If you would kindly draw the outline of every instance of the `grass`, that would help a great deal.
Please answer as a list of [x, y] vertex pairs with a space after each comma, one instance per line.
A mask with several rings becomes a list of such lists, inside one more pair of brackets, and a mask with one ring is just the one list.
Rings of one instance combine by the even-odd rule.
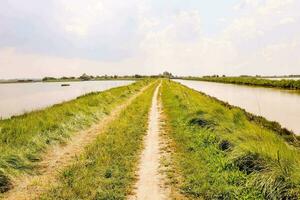
[[286, 142], [284, 138], [274, 131], [254, 121], [250, 121], [248, 117], [244, 111], [235, 107], [228, 107], [216, 100], [184, 86], [178, 83], [164, 81], [162, 87], [162, 100], [164, 107], [164, 112], [167, 117], [167, 129], [169, 136], [173, 142], [174, 152], [172, 155], [172, 160], [174, 164], [174, 168], [172, 176], [178, 177], [179, 182], [173, 181], [173, 185], [179, 188], [180, 192], [188, 198], [193, 199], [300, 199], [300, 153], [298, 148]]
[[49, 145], [56, 143], [62, 143], [79, 131], [87, 128], [100, 120], [108, 114], [121, 103], [126, 101], [130, 97], [146, 85], [150, 83], [148, 79], [143, 81], [139, 81], [130, 85], [111, 89], [103, 92], [92, 93], [79, 97], [75, 100], [55, 105], [46, 109], [29, 113], [6, 120], [0, 120], [0, 193], [9, 189], [11, 185], [10, 179], [23, 173], [35, 173], [35, 167], [40, 159], [42, 154]]
[[142, 148], [143, 138], [147, 130], [148, 115], [154, 90], [157, 83], [148, 89], [123, 111], [118, 119], [110, 124], [109, 129], [102, 134], [90, 145], [86, 148], [84, 153], [71, 165], [61, 173], [59, 182], [46, 193], [40, 198], [46, 200], [51, 199], [101, 199], [126, 199], [132, 188], [135, 178], [135, 174], [137, 166], [137, 162]]
[[300, 80], [272, 80], [259, 78], [249, 77], [208, 77], [198, 78], [195, 77], [191, 78], [185, 78], [188, 80], [197, 80], [215, 82], [226, 83], [244, 85], [258, 86], [267, 87], [280, 88], [287, 89], [300, 90]]

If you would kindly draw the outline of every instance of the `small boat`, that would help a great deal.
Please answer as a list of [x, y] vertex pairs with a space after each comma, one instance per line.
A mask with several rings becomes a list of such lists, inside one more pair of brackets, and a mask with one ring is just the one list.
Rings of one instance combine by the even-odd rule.
[[70, 86], [70, 84], [61, 84], [62, 87]]

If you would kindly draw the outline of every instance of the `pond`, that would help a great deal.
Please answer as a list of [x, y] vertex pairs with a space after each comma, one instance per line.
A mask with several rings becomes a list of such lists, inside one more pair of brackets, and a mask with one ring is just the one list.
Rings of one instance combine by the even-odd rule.
[[127, 85], [133, 83], [133, 81], [84, 81], [80, 82], [46, 82], [24, 83], [18, 83], [0, 84], [0, 117], [3, 119], [8, 118], [14, 115], [19, 115], [23, 113], [35, 110], [40, 109], [59, 103], [73, 99], [77, 97], [91, 92], [102, 91], [115, 87]]
[[262, 116], [271, 121], [275, 121], [279, 122], [282, 126], [292, 131], [299, 136], [300, 132], [300, 92], [288, 90], [277, 89], [258, 87], [245, 86], [239, 85], [218, 83], [210, 82], [181, 80], [175, 80], [191, 88], [202, 92], [208, 95], [215, 97], [232, 105], [240, 107], [244, 109], [253, 114]]

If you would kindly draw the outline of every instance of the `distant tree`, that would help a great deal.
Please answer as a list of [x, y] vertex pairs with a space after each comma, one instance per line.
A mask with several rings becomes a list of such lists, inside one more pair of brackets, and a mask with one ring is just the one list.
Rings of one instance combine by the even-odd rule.
[[41, 80], [43, 81], [47, 81], [56, 80], [56, 78], [52, 77], [45, 77]]
[[17, 82], [22, 82], [20, 83], [27, 82], [35, 82], [31, 79], [19, 79], [21, 80], [17, 80]]
[[246, 75], [240, 75], [240, 77], [250, 77], [252, 76]]
[[170, 78], [174, 77], [173, 76], [172, 73], [166, 71], [164, 72], [163, 73], [163, 77]]
[[137, 74], [136, 75], [135, 73], [134, 78], [142, 78], [142, 76]]
[[87, 81], [92, 79], [90, 76], [85, 73], [78, 78], [84, 81]]

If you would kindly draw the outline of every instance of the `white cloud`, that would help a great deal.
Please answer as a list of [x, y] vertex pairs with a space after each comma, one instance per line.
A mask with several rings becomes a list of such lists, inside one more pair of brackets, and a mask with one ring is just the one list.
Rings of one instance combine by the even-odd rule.
[[260, 6], [257, 8], [260, 13], [265, 15], [274, 14], [281, 14], [283, 12], [295, 3], [295, 0], [266, 0], [264, 5]]
[[256, 18], [253, 18], [252, 16], [250, 17], [245, 17], [234, 20], [232, 24], [224, 30], [223, 36], [228, 39], [234, 40], [235, 39], [249, 40], [263, 35], [264, 33], [263, 27], [260, 27]]
[[[283, 72], [278, 64], [289, 63], [286, 73], [300, 73], [299, 61], [297, 57], [288, 56], [287, 52], [292, 55], [299, 51], [299, 43], [295, 39], [300, 33], [300, 1], [292, 0], [240, 0], [232, 14], [224, 12], [223, 16], [218, 15], [215, 22], [222, 24], [223, 30], [208, 35], [207, 27], [213, 22], [207, 19], [195, 5], [205, 6], [204, 1], [196, 1], [189, 6], [182, 2], [173, 3], [156, 0], [129, 0], [125, 1], [107, 0], [54, 0], [48, 1], [49, 13], [41, 3], [34, 4], [34, 0], [30, 0], [32, 5], [38, 6], [33, 8], [29, 6], [23, 11], [18, 0], [11, 0], [17, 8], [16, 17], [21, 20], [11, 26], [10, 22], [14, 22], [15, 16], [0, 8], [1, 16], [9, 16], [0, 21], [2, 30], [0, 30], [0, 75], [10, 77], [26, 77], [52, 75], [50, 76], [76, 75], [84, 72], [98, 74], [110, 74], [159, 73], [165, 70], [169, 70], [176, 74], [186, 75], [217, 74], [253, 74]], [[36, 16], [42, 17], [37, 20]], [[50, 2], [55, 2], [53, 6]], [[39, 15], [37, 10], [41, 11]]]
[[91, 0], [83, 1], [77, 0], [73, 1], [67, 0], [63, 0], [59, 2], [61, 3], [63, 8], [63, 13], [60, 17], [63, 24], [64, 22], [65, 30], [68, 32], [74, 33], [80, 35], [78, 36], [83, 36], [87, 35], [90, 27], [94, 25], [105, 16], [105, 9], [102, 1], [100, 0]]
[[220, 18], [218, 20], [219, 23], [223, 23], [227, 22], [227, 19], [224, 17]]
[[164, 66], [165, 69], [177, 74], [186, 74], [193, 75], [191, 74], [212, 73], [217, 70], [221, 73], [225, 72], [225, 66], [232, 62], [237, 54], [232, 42], [227, 40], [210, 39], [203, 36], [202, 33], [201, 18], [199, 13], [194, 11], [189, 12], [181, 12], [174, 16], [170, 16], [171, 19], [167, 26], [161, 26], [160, 29], [151, 30], [144, 30], [144, 38], [141, 43], [141, 50], [143, 53], [145, 60], [146, 66], [154, 68], [158, 73]]
[[251, 7], [249, 8], [251, 8], [259, 6], [262, 2], [262, 0], [242, 0], [233, 7], [234, 10], [237, 11]]
[[282, 25], [284, 25], [294, 23], [296, 22], [296, 19], [293, 17], [286, 17], [284, 18], [283, 18], [278, 22]]
[[[61, 77], [62, 76], [78, 76], [84, 73], [95, 75], [100, 75], [107, 74], [111, 75], [118, 74], [133, 74], [137, 71], [141, 72], [140, 68], [141, 64], [141, 60], [135, 59], [125, 59], [121, 62], [101, 61], [95, 61], [87, 59], [73, 58], [65, 58], [54, 56], [49, 56], [30, 53], [26, 53], [19, 52], [13, 48], [5, 48], [0, 50], [0, 66], [6, 66], [4, 67], [0, 67], [0, 79], [13, 78], [37, 78], [47, 76]], [[144, 72], [146, 73], [146, 69]]]
[[256, 52], [254, 52], [246, 57], [243, 62], [239, 62], [238, 71], [242, 70], [247, 74], [253, 74], [253, 67], [257, 72], [259, 69], [259, 74], [268, 75], [296, 74], [300, 73], [299, 72], [300, 60], [298, 57], [298, 53], [300, 50], [300, 43], [299, 39], [294, 38], [289, 41], [272, 44], [265, 47]]
[[251, 5], [251, 9], [245, 14], [240, 17], [235, 19], [231, 25], [225, 29], [223, 35], [227, 38], [235, 39], [240, 40], [251, 40], [263, 36], [268, 32], [273, 30], [278, 26], [286, 24], [295, 22], [296, 18], [300, 18], [298, 10], [300, 9], [300, 2], [296, 2], [295, 0], [266, 0], [262, 1], [258, 0], [244, 0], [238, 5], [242, 4], [244, 8], [245, 7]]
[[300, 40], [294, 39], [293, 40], [289, 42], [285, 42], [274, 44], [267, 46], [261, 50], [262, 54], [266, 61], [271, 62], [274, 64], [278, 64], [283, 65], [285, 63], [289, 63], [292, 61], [296, 61], [296, 65], [300, 65], [300, 59], [297, 55], [300, 50]]

